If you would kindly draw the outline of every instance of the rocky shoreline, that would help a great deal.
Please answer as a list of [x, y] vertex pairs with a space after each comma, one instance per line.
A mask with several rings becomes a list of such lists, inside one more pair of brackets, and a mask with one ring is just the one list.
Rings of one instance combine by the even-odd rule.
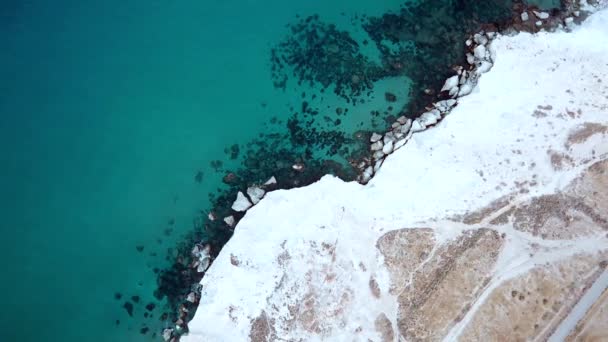
[[[535, 7], [527, 7], [521, 2], [515, 3], [511, 25], [499, 32], [495, 25], [484, 25], [483, 29], [472, 35], [464, 42], [465, 50], [463, 51], [467, 64], [453, 67], [454, 75], [446, 79], [442, 88], [434, 91], [429, 89], [428, 93], [435, 93], [435, 101], [422, 112], [415, 115], [403, 115], [398, 117], [385, 133], [372, 133], [369, 137], [369, 154], [357, 160], [351, 160], [351, 164], [358, 172], [357, 181], [362, 184], [369, 182], [381, 167], [388, 155], [404, 146], [414, 134], [436, 125], [458, 105], [458, 99], [468, 95], [474, 90], [480, 76], [490, 70], [495, 62], [491, 52], [490, 44], [497, 34], [509, 34], [517, 32], [537, 32], [544, 30], [568, 29], [585, 18], [587, 14], [579, 1], [563, 1], [561, 10], [543, 11]], [[200, 301], [201, 287], [198, 283], [219, 252], [219, 248], [208, 242], [203, 241], [195, 245], [191, 250], [191, 260], [184, 272], [194, 273], [198, 276], [188, 277], [193, 283], [187, 284], [190, 291], [185, 295], [176, 315], [175, 326], [167, 328], [161, 334], [166, 341], [177, 341], [182, 334], [188, 331], [188, 321], [193, 315]], [[253, 184], [238, 192], [235, 200], [231, 203], [229, 211], [219, 209], [209, 212], [207, 218], [214, 224], [224, 224], [229, 230], [235, 227], [246, 211], [257, 205], [267, 192], [282, 188], [273, 175], [269, 180], [261, 184]], [[296, 172], [304, 171], [308, 166], [303, 163], [294, 163], [291, 168]], [[219, 215], [215, 213], [223, 213], [227, 215]]]

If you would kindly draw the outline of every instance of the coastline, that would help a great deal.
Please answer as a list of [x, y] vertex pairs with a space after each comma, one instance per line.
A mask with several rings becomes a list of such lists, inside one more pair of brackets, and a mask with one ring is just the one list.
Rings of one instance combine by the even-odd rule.
[[[400, 160], [401, 167], [389, 166], [389, 170], [385, 170], [386, 165], [381, 168], [378, 166], [375, 171], [376, 165], [381, 165], [385, 155], [391, 154], [395, 148], [402, 140], [396, 143], [390, 139], [382, 144], [381, 149], [375, 148], [376, 151], [382, 151], [386, 145], [392, 144], [394, 146], [386, 149], [389, 153], [382, 152], [382, 156], [375, 159], [378, 164], [366, 165], [364, 169], [369, 171], [369, 167], [372, 167], [372, 172], [366, 172], [371, 176], [367, 179], [370, 183], [367, 187], [376, 188], [381, 188], [386, 189], [391, 187], [391, 183], [395, 183], [396, 176], [404, 172], [403, 166], [410, 164], [425, 165], [429, 163], [424, 161], [427, 156], [423, 153], [438, 153], [433, 151], [433, 148], [424, 150], [432, 140], [427, 138], [423, 140], [422, 136], [420, 139], [414, 138], [406, 145], [408, 149], [418, 148], [425, 151], [416, 152], [415, 154], [408, 157], [407, 161], [397, 153], [394, 157], [389, 157], [391, 159], [396, 159]], [[287, 191], [280, 190], [271, 192], [267, 196], [274, 202], [276, 207], [280, 208], [279, 205], [288, 205], [282, 202], [288, 201], [286, 202], [295, 201], [289, 196], [298, 196], [298, 194], [306, 193], [306, 196], [311, 196], [317, 200], [327, 201], [327, 195], [331, 193], [336, 195], [343, 192], [349, 193], [349, 197], [362, 201], [359, 195], [352, 195], [358, 190], [354, 190], [360, 188], [357, 184], [345, 185], [340, 184], [339, 180], [332, 179], [326, 176], [319, 182], [307, 188], [302, 188], [294, 189], [289, 191], [290, 195], [286, 195]], [[406, 138], [402, 139], [406, 141], [412, 137], [412, 131], [418, 131], [422, 132], [427, 126], [431, 127], [439, 123], [439, 119], [443, 117], [453, 105], [449, 105], [454, 102], [449, 102], [450, 104], [444, 102], [434, 108], [439, 109], [439, 113], [433, 109], [426, 112], [418, 118], [411, 122], [411, 126], [407, 133], [402, 132]], [[209, 270], [210, 274], [203, 279], [203, 292], [200, 306], [208, 309], [208, 297], [213, 297], [212, 293], [205, 289], [206, 286], [218, 286], [215, 281], [220, 281], [222, 278], [222, 273], [229, 275], [231, 274], [225, 268], [232, 269], [226, 263], [228, 260], [225, 251], [223, 258], [220, 251], [221, 262], [221, 266], [217, 266], [214, 262]], [[485, 200], [487, 202], [489, 194], [492, 193], [492, 196], [507, 195], [515, 189], [511, 187], [505, 187], [499, 191], [493, 189], [471, 188], [466, 190], [474, 193], [477, 192], [480, 199], [476, 202], [474, 201], [459, 206], [461, 207], [452, 208], [445, 212], [446, 215], [452, 215], [461, 214], [466, 211], [482, 206]], [[254, 222], [264, 216], [271, 218], [275, 216], [272, 211], [277, 209], [270, 208], [271, 204], [266, 204], [268, 200], [260, 202], [264, 207], [264, 209], [260, 209], [261, 205], [254, 206], [248, 213], [243, 222], [245, 225], [245, 229], [241, 224], [236, 227], [240, 234], [246, 234], [248, 229], [254, 229], [250, 227], [252, 223], [246, 224], [247, 221]], [[432, 208], [432, 201], [428, 200], [431, 202], [417, 204], [413, 215], [408, 218], [399, 217], [402, 225], [410, 225], [414, 224], [420, 220], [428, 220], [429, 217], [434, 217], [437, 215], [436, 208]], [[576, 175], [576, 173], [569, 174], [565, 173], [560, 176], [561, 178], [559, 183], [554, 183], [550, 181], [546, 181], [542, 190], [536, 189], [537, 190], [526, 189], [537, 195], [541, 194], [544, 192], [549, 193], [554, 188], [558, 188], [564, 184], [568, 180], [572, 180]], [[360, 206], [359, 208], [365, 207], [367, 210], [375, 212], [379, 217], [378, 213], [383, 213], [388, 217], [394, 216], [394, 212], [398, 212], [398, 208], [391, 204], [386, 208], [381, 208], [380, 206], [376, 206], [372, 203], [369, 203], [364, 206]], [[213, 331], [204, 331], [210, 328], [206, 325], [200, 325], [200, 317], [197, 321], [198, 313], [194, 319], [197, 322], [196, 327], [196, 335], [191, 326], [191, 330], [193, 332], [189, 338], [195, 338], [199, 334], [212, 334], [208, 336], [214, 336], [219, 337], [219, 335], [213, 335]], [[478, 52], [477, 54], [481, 57], [474, 61], [474, 63], [479, 68], [487, 68], [482, 66], [482, 61], [493, 62], [493, 59], [489, 55]], [[442, 231], [441, 234], [446, 234], [445, 236], [437, 235], [437, 242], [446, 241], [454, 237], [457, 232], [452, 232]], [[244, 250], [238, 246], [234, 246], [234, 239], [231, 239], [226, 246], [231, 252]], [[428, 174], [424, 177], [437, 176], [437, 180], [442, 176], [439, 174], [446, 170], [432, 170], [428, 169]], [[368, 219], [361, 219], [358, 214], [350, 212], [353, 222], [368, 221]], [[262, 245], [267, 247], [259, 247], [264, 250], [271, 250], [277, 246], [271, 247], [268, 242], [256, 241]], [[399, 126], [393, 127], [393, 129], [401, 130], [403, 126], [408, 126], [408, 121], [401, 119], [402, 122], [398, 121]], [[337, 206], [339, 202], [346, 203], [350, 202], [340, 195], [341, 199], [330, 201]], [[371, 177], [372, 173], [373, 172], [378, 172], [380, 176], [384, 175], [382, 180], [377, 180]], [[576, 19], [566, 21], [566, 18], [560, 17], [559, 22], [567, 26], [567, 25]], [[256, 240], [254, 237], [248, 238], [240, 237], [240, 240], [245, 240], [250, 243]], [[373, 241], [377, 240], [379, 231], [376, 231], [371, 239]], [[584, 163], [578, 166], [578, 173], [584, 166], [588, 166], [588, 163]], [[258, 315], [253, 312], [246, 314], [244, 316], [256, 317]], [[469, 102], [469, 109], [471, 110], [470, 105], [471, 99], [465, 96], [463, 101]], [[247, 322], [239, 320], [240, 324], [236, 324], [243, 328]], [[556, 171], [546, 169], [543, 171], [547, 175]], [[482, 134], [482, 138], [486, 138], [490, 141], [492, 141], [492, 136], [486, 136]], [[228, 290], [227, 294], [220, 296], [221, 297], [232, 298]], [[373, 220], [377, 224], [383, 220], [377, 217]], [[482, 41], [482, 38], [477, 38], [473, 35], [473, 41]], [[291, 212], [293, 212], [294, 203], [291, 203], [287, 208], [292, 208]], [[430, 133], [444, 126], [439, 126], [429, 131]], [[384, 137], [381, 137], [371, 143], [375, 143], [383, 139], [384, 142]], [[464, 111], [459, 104], [455, 110]], [[369, 196], [376, 198], [383, 198], [377, 194]], [[284, 222], [285, 218], [276, 217], [277, 220]], [[387, 284], [381, 284], [379, 281], [379, 287], [387, 287]], [[468, 92], [473, 91], [474, 86], [471, 86], [469, 91], [463, 93], [463, 95]], [[316, 191], [310, 190], [304, 190], [315, 186]], [[454, 85], [450, 87], [446, 87], [448, 91], [453, 89]], [[384, 281], [387, 281], [387, 275], [383, 274]], [[466, 84], [466, 80], [461, 83], [459, 79], [458, 82], [462, 85]], [[508, 39], [510, 38], [502, 35], [501, 39]], [[497, 175], [501, 172], [498, 170], [493, 170]], [[233, 293], [231, 294], [238, 298], [238, 293]], [[488, 40], [495, 37], [485, 36]], [[481, 77], [481, 82], [485, 82], [485, 78]], [[474, 52], [476, 47], [471, 44], [471, 45]], [[375, 258], [374, 254], [369, 256], [369, 258]], [[485, 46], [485, 44], [476, 43], [480, 46]], [[448, 110], [440, 110], [449, 106]], [[446, 140], [441, 144], [449, 144]], [[394, 190], [395, 198], [399, 198]], [[330, 214], [323, 211], [326, 215], [335, 216]], [[584, 244], [585, 248], [589, 247], [589, 244]], [[210, 273], [217, 269], [218, 269], [217, 273]], [[317, 193], [316, 195], [312, 196], [311, 192]], [[230, 264], [235, 267], [234, 262], [230, 262]], [[541, 160], [536, 161], [540, 166]], [[463, 175], [460, 176], [470, 177], [470, 175]], [[544, 106], [546, 104], [537, 104], [540, 106]], [[551, 33], [554, 34], [566, 34], [564, 33]], [[406, 193], [405, 188], [403, 188], [403, 193]], [[408, 147], [413, 143], [414, 147]], [[286, 208], [284, 212], [290, 212]], [[572, 252], [582, 251], [578, 249]], [[429, 209], [424, 206], [428, 204]], [[277, 211], [284, 211], [282, 208]], [[386, 219], [385, 223], [391, 220]], [[487, 174], [487, 170], [485, 170], [484, 174]], [[503, 176], [508, 175], [503, 172]], [[456, 173], [453, 177], [458, 177]], [[523, 173], [521, 178], [525, 178]], [[378, 279], [383, 279], [379, 275]], [[466, 126], [463, 122], [462, 127]], [[542, 33], [543, 35], [547, 35], [547, 33]], [[480, 87], [483, 89], [483, 83]], [[396, 139], [404, 138], [402, 136]], [[321, 196], [320, 194], [325, 194], [325, 196]], [[417, 122], [417, 126], [413, 124]], [[332, 189], [332, 187], [336, 187], [336, 189]], [[394, 221], [391, 225], [395, 225]], [[293, 227], [293, 229], [297, 229], [297, 227]], [[317, 239], [320, 237], [315, 237], [313, 238]], [[251, 306], [255, 306], [252, 302]], [[534, 24], [535, 28], [538, 25]], [[473, 79], [476, 81], [476, 78], [470, 78]], [[439, 231], [435, 230], [436, 234]], [[242, 307], [247, 307], [247, 304]], [[240, 319], [241, 316], [236, 316]], [[203, 322], [206, 319], [202, 318]], [[453, 83], [453, 81], [449, 81], [448, 82]], [[495, 126], [492, 128], [499, 128]], [[391, 162], [396, 164], [398, 162]], [[223, 322], [227, 324], [230, 322]], [[304, 218], [301, 219], [305, 222]], [[450, 125], [454, 125], [452, 122]], [[484, 178], [483, 174], [481, 177]]]

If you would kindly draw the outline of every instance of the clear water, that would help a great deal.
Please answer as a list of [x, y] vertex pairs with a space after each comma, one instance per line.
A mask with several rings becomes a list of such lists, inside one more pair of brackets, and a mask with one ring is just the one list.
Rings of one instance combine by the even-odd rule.
[[[194, 218], [209, 207], [208, 195], [220, 185], [223, 174], [212, 171], [210, 161], [223, 159], [227, 170], [238, 162], [230, 162], [223, 149], [235, 143], [244, 145], [260, 133], [269, 131], [268, 121], [273, 117], [286, 121], [290, 106], [301, 106], [301, 93], [320, 90], [291, 83], [284, 92], [276, 89], [271, 81], [270, 49], [288, 33], [285, 26], [299, 16], [318, 14], [324, 19], [350, 31], [355, 39], [365, 39], [364, 31], [350, 22], [355, 14], [379, 15], [399, 8], [400, 0], [357, 0], [258, 1], [252, 0], [204, 1], [135, 0], [131, 1], [10, 0], [0, 3], [0, 190], [0, 214], [3, 306], [0, 328], [0, 341], [135, 341], [152, 339], [152, 332], [161, 327], [159, 304], [152, 312], [156, 319], [143, 319], [145, 304], [152, 302], [157, 280], [153, 269], [165, 267], [167, 253], [192, 226]], [[392, 77], [378, 82], [374, 96], [355, 108], [330, 92], [310, 103], [332, 113], [337, 106], [351, 109], [337, 129], [350, 133], [371, 127], [370, 110], [385, 110], [384, 89], [397, 95], [396, 108], [406, 103], [411, 82], [407, 77]], [[141, 298], [131, 319], [121, 304], [134, 294]], [[379, 57], [372, 46], [364, 49], [370, 59]], [[144, 336], [139, 332], [144, 323], [152, 330]], [[199, 183], [194, 178], [199, 170], [205, 175]], [[116, 291], [124, 296], [120, 301], [114, 298]]]

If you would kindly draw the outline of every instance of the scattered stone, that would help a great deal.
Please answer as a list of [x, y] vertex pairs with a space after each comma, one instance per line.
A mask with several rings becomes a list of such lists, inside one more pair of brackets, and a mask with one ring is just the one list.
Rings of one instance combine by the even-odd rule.
[[239, 191], [237, 195], [237, 198], [233, 203], [231, 208], [236, 211], [240, 212], [245, 211], [250, 208], [253, 205], [241, 191]]

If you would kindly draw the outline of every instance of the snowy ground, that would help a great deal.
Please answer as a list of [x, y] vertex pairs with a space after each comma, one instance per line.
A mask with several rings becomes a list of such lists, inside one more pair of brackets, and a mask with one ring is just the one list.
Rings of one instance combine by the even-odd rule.
[[[482, 76], [473, 94], [460, 99], [457, 107], [438, 126], [415, 134], [405, 146], [389, 156], [376, 176], [365, 186], [327, 176], [315, 184], [303, 188], [271, 192], [240, 221], [233, 236], [204, 276], [201, 304], [183, 341], [271, 341], [275, 340], [394, 341], [400, 336], [421, 338], [424, 329], [409, 321], [418, 313], [445, 334], [427, 337], [432, 340], [452, 340], [485, 332], [496, 333], [490, 319], [480, 324], [478, 314], [501, 308], [523, 308], [500, 303], [500, 293], [517, 293], [509, 287], [519, 281], [532, 283], [565, 271], [558, 279], [569, 279], [569, 271], [590, 266], [584, 277], [571, 277], [576, 289], [555, 312], [554, 323], [564, 318], [586, 288], [596, 277], [595, 265], [607, 255], [608, 239], [600, 223], [606, 216], [600, 201], [586, 204], [599, 216], [584, 229], [554, 228], [548, 222], [539, 228], [529, 223], [517, 225], [515, 217], [500, 221], [501, 215], [519, 209], [532, 221], [535, 211], [521, 209], [545, 195], [562, 194], [583, 200], [582, 194], [572, 195], [583, 177], [602, 183], [588, 170], [608, 156], [608, 9], [594, 14], [572, 32], [528, 34], [497, 38], [491, 45], [496, 62], [492, 70]], [[475, 287], [465, 301], [453, 304], [458, 315], [442, 319], [430, 316], [449, 293], [440, 288], [456, 277], [452, 269], [461, 269]], [[410, 227], [416, 238], [405, 237], [398, 250], [380, 250], [383, 236]], [[388, 253], [420, 256], [420, 263], [412, 265], [390, 265]], [[467, 270], [467, 255], [484, 255], [484, 250], [497, 255]], [[555, 325], [535, 326], [534, 336], [550, 336]], [[412, 297], [434, 294], [429, 302], [414, 306]], [[420, 293], [425, 276], [440, 280]], [[464, 232], [484, 229], [494, 233], [470, 237]], [[490, 207], [477, 221], [465, 219]], [[501, 205], [489, 205], [499, 199], [505, 199]], [[398, 276], [393, 270], [410, 270]], [[555, 272], [547, 265], [560, 265]], [[449, 260], [446, 266], [435, 258]], [[522, 300], [522, 305], [535, 305]]]

